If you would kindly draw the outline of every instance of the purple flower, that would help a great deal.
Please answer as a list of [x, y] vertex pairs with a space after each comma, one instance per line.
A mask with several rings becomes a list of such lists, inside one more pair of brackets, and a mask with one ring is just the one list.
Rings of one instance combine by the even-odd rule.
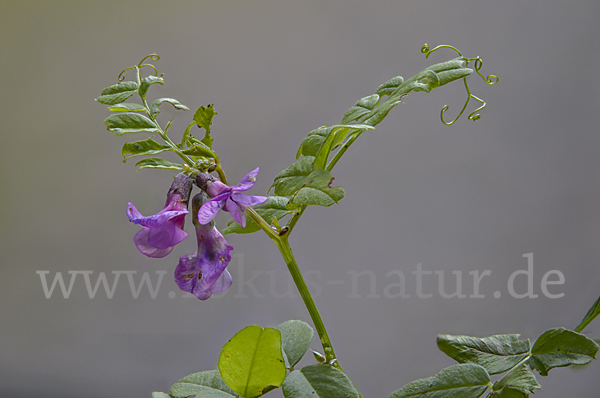
[[208, 299], [212, 293], [226, 290], [232, 285], [232, 278], [226, 267], [231, 259], [232, 246], [227, 243], [219, 231], [210, 222], [204, 226], [198, 222], [197, 215], [202, 202], [209, 199], [203, 191], [193, 198], [193, 221], [196, 229], [198, 248], [195, 254], [181, 257], [175, 271], [175, 281], [181, 290], [194, 294], [198, 298], [202, 300]]
[[179, 174], [175, 179], [167, 195], [165, 206], [162, 210], [152, 216], [146, 217], [142, 216], [132, 203], [128, 203], [127, 214], [130, 221], [144, 227], [135, 235], [134, 240], [136, 246], [144, 255], [154, 258], [160, 258], [164, 257], [170, 253], [175, 245], [181, 242], [187, 237], [187, 233], [183, 231], [185, 220], [185, 216], [188, 212], [187, 207], [192, 186], [192, 180], [184, 174]]
[[254, 186], [259, 169], [258, 167], [245, 176], [236, 186], [228, 186], [217, 180], [206, 180], [205, 191], [213, 198], [203, 204], [198, 213], [198, 220], [200, 224], [206, 224], [212, 221], [217, 214], [222, 209], [231, 213], [232, 218], [245, 229], [246, 224], [245, 213], [246, 207], [262, 203], [267, 200], [267, 197], [261, 196], [250, 196], [240, 193], [249, 190]]

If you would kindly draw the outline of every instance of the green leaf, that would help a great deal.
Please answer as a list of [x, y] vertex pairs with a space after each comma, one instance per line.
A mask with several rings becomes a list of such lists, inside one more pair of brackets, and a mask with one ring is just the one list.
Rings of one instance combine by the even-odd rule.
[[263, 328], [259, 326], [248, 326], [239, 332], [226, 343], [220, 355], [218, 368], [223, 379], [233, 391], [246, 398], [254, 398], [264, 394], [266, 388], [271, 389], [271, 386], [280, 387], [286, 376], [286, 370], [282, 353], [281, 336], [278, 330], [270, 328]]
[[282, 344], [283, 350], [286, 355], [288, 362], [287, 367], [292, 368], [300, 361], [308, 349], [314, 334], [314, 330], [305, 322], [297, 320], [289, 320], [277, 326], [276, 329], [280, 331], [282, 340]]
[[287, 206], [290, 209], [311, 205], [316, 205], [328, 207], [336, 203], [344, 197], [345, 193], [342, 187], [331, 188], [331, 184], [335, 178], [327, 171], [322, 169], [318, 169], [313, 171], [310, 175], [305, 178], [302, 187], [290, 199]]
[[170, 395], [176, 398], [194, 397], [201, 398], [229, 398], [237, 396], [235, 392], [224, 382], [220, 375], [218, 370], [212, 370], [192, 374], [181, 379], [170, 388]]
[[210, 135], [210, 125], [211, 127], [213, 117], [217, 114], [214, 110], [212, 103], [206, 107], [201, 106], [197, 109], [194, 115], [193, 119], [199, 127], [206, 129], [205, 137], [201, 141], [210, 148], [212, 148], [213, 139]]
[[152, 115], [158, 115], [159, 111], [159, 107], [162, 103], [166, 102], [169, 103], [179, 110], [188, 110], [190, 109], [186, 106], [182, 104], [177, 100], [172, 98], [159, 98], [154, 101], [151, 106], [151, 111]]
[[130, 81], [122, 82], [104, 89], [101, 94], [96, 100], [101, 103], [107, 105], [113, 105], [121, 103], [133, 95], [136, 91], [138, 87], [137, 83]]
[[580, 332], [600, 314], [600, 296], [588, 311], [581, 322], [575, 329], [576, 332]]
[[130, 103], [124, 102], [126, 103], [122, 103], [111, 106], [107, 109], [110, 111], [117, 112], [145, 112], [146, 108], [142, 105], [135, 103]]
[[305, 179], [313, 170], [314, 157], [310, 156], [305, 156], [296, 161], [294, 164], [283, 170], [275, 177], [273, 185], [275, 194], [281, 196], [287, 196], [292, 195], [300, 189], [304, 183]]
[[[285, 197], [275, 196], [269, 196], [267, 201], [251, 207], [267, 222], [271, 223], [274, 217], [278, 220], [293, 212], [286, 208], [289, 199]], [[225, 234], [235, 233], [242, 234], [252, 233], [261, 230], [259, 226], [250, 218], [246, 216], [247, 223], [245, 229], [234, 220], [232, 219], [229, 220], [226, 228], [221, 232]]]
[[423, 398], [475, 398], [479, 397], [487, 390], [490, 379], [488, 373], [483, 367], [473, 364], [459, 364], [443, 369], [435, 376], [414, 381], [397, 390], [390, 395], [390, 398], [410, 398], [414, 397]]
[[390, 95], [396, 91], [404, 82], [402, 77], [400, 76], [396, 76], [385, 83], [379, 86], [375, 93], [379, 95], [379, 96]]
[[465, 67], [466, 59], [463, 57], [458, 57], [442, 63], [435, 64], [425, 69], [425, 71], [431, 71], [437, 75], [435, 86], [431, 86], [431, 89], [439, 87], [456, 80], [464, 78], [470, 75], [473, 71], [472, 69]]
[[157, 83], [162, 84], [160, 85], [164, 84], [164, 80], [162, 77], [158, 76], [151, 76], [153, 75], [143, 78], [142, 80], [138, 91], [141, 98], [145, 99], [148, 90], [151, 85]]
[[205, 146], [201, 143], [194, 143], [189, 149], [182, 151], [183, 154], [195, 156], [200, 157], [215, 158], [215, 154], [212, 150]]
[[592, 340], [581, 334], [561, 327], [549, 330], [543, 333], [536, 341], [531, 351], [530, 365], [532, 369], [537, 369], [542, 376], [547, 376], [549, 370], [558, 367], [562, 367], [572, 365], [581, 365], [589, 363], [595, 356], [599, 348], [598, 344]]
[[165, 393], [161, 392], [153, 392], [152, 394], [152, 398], [171, 398], [173, 397]]
[[489, 374], [495, 374], [502, 373], [512, 368], [524, 359], [529, 355], [530, 344], [529, 340], [525, 341], [518, 340], [519, 334], [508, 334], [506, 335], [498, 335], [482, 338], [463, 336], [438, 335], [437, 342], [439, 349], [447, 355], [460, 363], [472, 363], [477, 364], [485, 368]]
[[163, 169], [179, 170], [183, 170], [183, 166], [177, 163], [173, 163], [158, 157], [153, 157], [155, 158], [150, 158], [144, 159], [136, 163], [135, 166], [140, 170], [144, 168]]
[[331, 151], [335, 149], [346, 137], [348, 133], [353, 130], [361, 130], [374, 129], [374, 127], [366, 124], [355, 124], [351, 125], [336, 125], [328, 127], [328, 135], [324, 140], [315, 156], [313, 167], [313, 169], [324, 169], [327, 164], [328, 157]]
[[[146, 155], [154, 155], [162, 152], [171, 149], [169, 146], [160, 144], [151, 137], [149, 139], [124, 144], [122, 150], [123, 162], [132, 157]], [[132, 156], [125, 156], [130, 154]]]
[[144, 132], [155, 132], [159, 131], [156, 125], [149, 118], [137, 113], [129, 113], [114, 114], [105, 119], [104, 123], [107, 125], [108, 130], [119, 136], [125, 133]]
[[198, 126], [203, 128], [206, 130], [210, 130], [210, 125], [211, 127], [213, 117], [217, 114], [214, 110], [213, 103], [205, 107], [201, 105], [194, 114], [193, 119], [197, 124]]
[[373, 110], [376, 105], [378, 104], [380, 97], [378, 94], [372, 94], [371, 96], [365, 97], [358, 101], [353, 107], [348, 110], [342, 119], [341, 124], [347, 124], [351, 122], [359, 119], [366, 114]]
[[[296, 158], [298, 159], [301, 155], [310, 156], [319, 156], [319, 154], [323, 152], [323, 156], [328, 156], [331, 151], [338, 147], [341, 142], [346, 138], [349, 131], [361, 131], [374, 128], [372, 126], [360, 124], [350, 124], [352, 125], [342, 124], [344, 125], [323, 126], [310, 132], [302, 142], [297, 152]], [[325, 163], [328, 158], [325, 158]]]
[[322, 364], [316, 364], [307, 366], [298, 371], [294, 371], [288, 375], [283, 384], [283, 395], [287, 398], [359, 398], [358, 393], [346, 375], [341, 371], [331, 366]]
[[540, 389], [541, 387], [537, 381], [534, 374], [524, 364], [514, 368], [499, 380], [494, 383], [492, 389], [490, 396], [490, 398], [500, 398], [527, 397], [532, 393], [535, 388]]

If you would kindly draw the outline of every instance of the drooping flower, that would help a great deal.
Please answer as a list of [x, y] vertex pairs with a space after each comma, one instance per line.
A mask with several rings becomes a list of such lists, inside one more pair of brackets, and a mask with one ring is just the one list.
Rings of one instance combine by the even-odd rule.
[[251, 196], [240, 193], [250, 189], [254, 186], [259, 169], [259, 167], [244, 176], [238, 185], [230, 187], [219, 181], [210, 179], [202, 181], [205, 185], [204, 189], [212, 198], [201, 207], [198, 215], [198, 219], [201, 224], [206, 224], [212, 221], [221, 209], [231, 213], [232, 218], [245, 229], [246, 223], [245, 215], [246, 207], [262, 203], [267, 200], [267, 197], [261, 196]]
[[185, 216], [188, 212], [187, 208], [193, 180], [184, 173], [177, 175], [168, 193], [165, 208], [152, 216], [144, 217], [136, 208], [132, 203], [128, 203], [127, 214], [130, 221], [144, 227], [135, 235], [134, 240], [136, 246], [144, 255], [154, 258], [160, 258], [164, 257], [170, 253], [175, 245], [181, 242], [187, 237], [187, 233], [183, 230], [185, 221]]
[[210, 222], [204, 225], [199, 223], [197, 216], [202, 203], [209, 201], [206, 193], [202, 192], [194, 197], [192, 202], [193, 222], [196, 229], [198, 248], [194, 254], [181, 257], [175, 271], [175, 281], [181, 290], [194, 294], [198, 299], [207, 300], [213, 293], [223, 291], [229, 288], [232, 283], [232, 278], [226, 267], [231, 259], [232, 246], [227, 243], [221, 233], [214, 227], [214, 223]]

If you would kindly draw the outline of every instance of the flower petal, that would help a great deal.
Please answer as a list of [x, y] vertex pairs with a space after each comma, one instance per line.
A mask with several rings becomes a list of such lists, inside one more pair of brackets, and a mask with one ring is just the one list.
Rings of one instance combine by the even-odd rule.
[[224, 193], [232, 192], [232, 188], [226, 185], [220, 181], [218, 180], [214, 180], [216, 181], [209, 181], [206, 186], [206, 191], [211, 197], [215, 197]]
[[148, 243], [152, 246], [156, 248], [162, 249], [175, 246], [186, 238], [188, 234], [182, 229], [183, 227], [184, 218], [183, 217], [179, 223], [179, 219], [169, 220], [164, 224], [155, 228], [150, 228], [148, 239]]
[[246, 191], [250, 189], [254, 186], [256, 182], [256, 178], [259, 171], [259, 170], [258, 166], [257, 168], [245, 175], [240, 182], [240, 183], [235, 186], [232, 187], [233, 191]]
[[135, 224], [150, 228], [154, 228], [159, 227], [166, 223], [173, 218], [187, 214], [189, 212], [186, 210], [178, 210], [176, 211], [161, 211], [153, 215], [146, 217], [130, 218], [130, 221]]
[[149, 257], [154, 258], [161, 258], [166, 256], [173, 250], [173, 246], [165, 248], [159, 248], [152, 246], [149, 242], [149, 234], [152, 229], [144, 228], [137, 233], [134, 238], [134, 242], [139, 251], [143, 254]]
[[231, 217], [240, 225], [245, 228], [246, 224], [245, 216], [244, 215], [245, 209], [243, 205], [239, 205], [229, 198], [225, 203], [225, 204], [223, 209], [231, 213]]
[[134, 219], [138, 219], [143, 218], [143, 216], [131, 202], [129, 202], [128, 205], [126, 213], [130, 221], [132, 221]]
[[198, 275], [200, 268], [198, 265], [197, 253], [182, 257], [179, 258], [179, 263], [175, 270], [175, 281], [181, 290], [187, 292], [192, 293], [194, 289], [197, 284], [198, 279]]
[[208, 299], [213, 292], [226, 290], [232, 283], [231, 275], [226, 271], [226, 267], [231, 259], [231, 252], [234, 248], [227, 243], [221, 233], [215, 228], [200, 225], [196, 229], [199, 245], [198, 251], [192, 255], [179, 258], [179, 263], [175, 271], [175, 281], [181, 290], [192, 293], [198, 298], [202, 300]]
[[226, 268], [214, 284], [212, 285], [210, 290], [214, 293], [215, 292], [219, 292], [227, 290], [232, 284], [232, 279], [231, 275], [227, 269]]
[[236, 202], [246, 206], [251, 206], [265, 202], [268, 198], [263, 196], [251, 196], [239, 193], [234, 192], [231, 196], [231, 199]]
[[200, 208], [198, 215], [198, 222], [203, 225], [211, 222], [215, 217], [223, 206], [225, 201], [219, 201], [213, 199], [203, 204]]

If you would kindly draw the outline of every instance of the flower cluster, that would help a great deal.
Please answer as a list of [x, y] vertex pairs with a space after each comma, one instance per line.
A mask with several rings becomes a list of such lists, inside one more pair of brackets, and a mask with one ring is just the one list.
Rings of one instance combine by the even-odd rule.
[[144, 217], [133, 204], [128, 203], [127, 214], [130, 221], [143, 227], [134, 237], [135, 244], [139, 251], [148, 257], [159, 258], [167, 256], [177, 244], [183, 241], [188, 235], [184, 230], [185, 219], [190, 195], [194, 182], [202, 191], [192, 199], [192, 221], [196, 231], [198, 248], [194, 254], [181, 257], [175, 271], [175, 281], [181, 290], [191, 293], [201, 300], [207, 300], [212, 293], [226, 290], [232, 283], [231, 275], [226, 269], [231, 259], [232, 246], [227, 243], [222, 235], [214, 226], [213, 220], [220, 210], [228, 211], [234, 220], [245, 228], [246, 224], [245, 213], [246, 207], [264, 202], [268, 198], [260, 196], [250, 196], [240, 193], [249, 190], [255, 185], [258, 168], [244, 176], [238, 185], [230, 187], [206, 173], [199, 173], [194, 180], [184, 173], [177, 175], [168, 192], [164, 208], [153, 216]]

